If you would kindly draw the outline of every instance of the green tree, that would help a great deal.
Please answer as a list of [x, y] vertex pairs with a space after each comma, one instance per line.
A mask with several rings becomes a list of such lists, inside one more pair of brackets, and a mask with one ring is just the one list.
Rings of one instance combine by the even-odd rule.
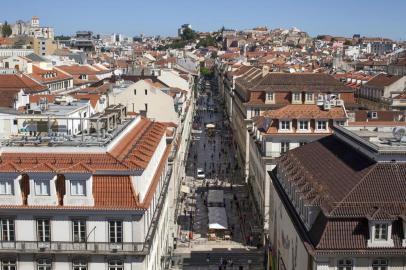
[[201, 47], [215, 46], [216, 45], [216, 41], [212, 36], [208, 36], [205, 38], [200, 40], [198, 44], [197, 45], [198, 48]]
[[213, 73], [213, 71], [205, 67], [201, 67], [200, 69], [200, 73], [202, 76], [211, 77]]
[[187, 29], [184, 29], [182, 34], [181, 36], [182, 40], [184, 40], [188, 41], [193, 40], [197, 37], [197, 33], [191, 29], [189, 28], [185, 28]]
[[1, 29], [1, 31], [3, 37], [7, 37], [11, 36], [12, 32], [12, 30], [10, 26], [7, 22], [6, 20]]

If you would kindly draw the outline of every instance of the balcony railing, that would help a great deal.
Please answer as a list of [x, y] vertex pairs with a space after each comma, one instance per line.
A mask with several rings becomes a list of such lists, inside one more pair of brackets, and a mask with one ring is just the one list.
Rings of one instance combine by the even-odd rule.
[[64, 242], [60, 241], [50, 242], [24, 241], [5, 242], [1, 241], [0, 244], [0, 252], [6, 252], [33, 253], [40, 253], [44, 252], [53, 253], [76, 253], [80, 254], [87, 253], [110, 254], [132, 254], [145, 255], [143, 249], [145, 244], [141, 242], [119, 243], [97, 242], [85, 242], [81, 243], [71, 242]]
[[264, 158], [277, 158], [281, 156], [281, 152], [279, 151], [266, 151], [265, 154]]

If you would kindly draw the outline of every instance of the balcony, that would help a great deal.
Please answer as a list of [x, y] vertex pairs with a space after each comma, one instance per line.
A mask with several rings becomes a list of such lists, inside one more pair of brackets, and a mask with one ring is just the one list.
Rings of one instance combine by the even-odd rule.
[[281, 156], [281, 152], [279, 151], [266, 151], [265, 154], [266, 155], [262, 157], [266, 159], [271, 159], [280, 157]]
[[146, 255], [149, 251], [144, 249], [144, 243], [140, 242], [120, 243], [96, 242], [79, 243], [71, 242], [58, 242], [60, 241], [50, 242], [24, 241], [6, 242], [1, 241], [0, 244], [0, 253], [49, 253], [72, 254], [100, 254], [139, 255]]

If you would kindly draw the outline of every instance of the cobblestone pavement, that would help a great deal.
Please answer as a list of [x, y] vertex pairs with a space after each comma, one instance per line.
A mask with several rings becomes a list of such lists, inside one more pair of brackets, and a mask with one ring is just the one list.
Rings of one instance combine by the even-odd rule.
[[[190, 188], [190, 193], [182, 193], [178, 222], [179, 226], [177, 248], [175, 252], [175, 264], [178, 269], [218, 269], [222, 261], [227, 260], [235, 262], [232, 268], [230, 261], [227, 269], [262, 269], [263, 252], [260, 246], [260, 239], [254, 234], [255, 228], [259, 227], [258, 220], [248, 199], [248, 191], [242, 179], [239, 167], [235, 162], [235, 153], [233, 149], [232, 135], [222, 108], [222, 104], [217, 95], [215, 89], [203, 82], [203, 90], [199, 94], [195, 116], [194, 128], [192, 132], [192, 144], [190, 148], [186, 168], [186, 177], [182, 184]], [[205, 201], [209, 189], [222, 189], [224, 193], [225, 205], [228, 223], [231, 234], [231, 240], [224, 240], [208, 241], [208, 212]], [[198, 168], [203, 168], [206, 175], [205, 179], [197, 179], [196, 172]], [[215, 124], [214, 136], [210, 136], [205, 124]], [[207, 253], [212, 258], [208, 261], [206, 257]]]

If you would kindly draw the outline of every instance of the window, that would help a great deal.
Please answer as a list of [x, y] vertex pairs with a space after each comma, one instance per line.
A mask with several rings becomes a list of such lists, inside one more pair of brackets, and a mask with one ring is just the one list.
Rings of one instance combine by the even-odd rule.
[[0, 180], [0, 195], [13, 195], [13, 180]]
[[377, 112], [371, 112], [371, 118], [374, 119], [378, 118]]
[[289, 151], [289, 146], [290, 148], [289, 142], [281, 142], [281, 153], [287, 153], [285, 152]]
[[317, 129], [320, 130], [326, 130], [327, 128], [327, 122], [325, 121], [317, 121]]
[[338, 259], [337, 266], [337, 270], [352, 270], [353, 266], [353, 261], [350, 259], [340, 259], [339, 261]]
[[145, 95], [149, 94], [148, 93], [147, 89], [145, 89]]
[[290, 130], [290, 121], [281, 121], [280, 128], [282, 130]]
[[381, 240], [385, 241], [388, 240], [388, 225], [384, 223], [380, 224], [375, 224], [375, 232], [374, 239], [377, 240]]
[[260, 109], [256, 108], [253, 109], [254, 116], [260, 116]]
[[85, 260], [73, 260], [72, 263], [72, 269], [75, 270], [87, 270], [87, 264]]
[[1, 230], [1, 241], [14, 241], [15, 239], [14, 220], [6, 218], [4, 218], [0, 220]]
[[73, 231], [73, 242], [85, 242], [86, 240], [86, 221], [84, 220], [74, 220], [72, 221]]
[[48, 219], [38, 219], [37, 222], [37, 238], [39, 242], [50, 242], [51, 239], [50, 234], [50, 220]]
[[122, 243], [123, 238], [122, 231], [122, 221], [109, 221], [109, 239], [111, 243]]
[[296, 101], [300, 101], [301, 99], [301, 94], [299, 93], [294, 93], [293, 96], [293, 100]]
[[37, 196], [49, 196], [50, 194], [50, 190], [49, 186], [50, 182], [49, 180], [35, 180], [35, 192]]
[[299, 121], [299, 129], [302, 130], [308, 130], [309, 128], [309, 122], [307, 121]]
[[385, 259], [374, 259], [372, 263], [372, 270], [387, 270], [388, 265], [388, 261]]
[[306, 100], [309, 101], [313, 101], [313, 93], [306, 93]]
[[0, 269], [5, 270], [15, 270], [17, 269], [16, 264], [16, 260], [12, 259], [3, 259], [1, 262], [1, 266], [2, 268]]
[[123, 262], [122, 261], [114, 260], [115, 261], [110, 261], [108, 265], [108, 270], [123, 270], [124, 268]]
[[51, 270], [52, 268], [52, 263], [51, 259], [39, 259], [37, 262], [37, 270]]
[[134, 95], [136, 95], [137, 90], [135, 88], [134, 91]]
[[76, 196], [86, 196], [86, 181], [80, 180], [70, 180], [71, 186], [71, 195]]
[[267, 92], [266, 96], [268, 101], [273, 101], [274, 100], [274, 96], [273, 92]]

